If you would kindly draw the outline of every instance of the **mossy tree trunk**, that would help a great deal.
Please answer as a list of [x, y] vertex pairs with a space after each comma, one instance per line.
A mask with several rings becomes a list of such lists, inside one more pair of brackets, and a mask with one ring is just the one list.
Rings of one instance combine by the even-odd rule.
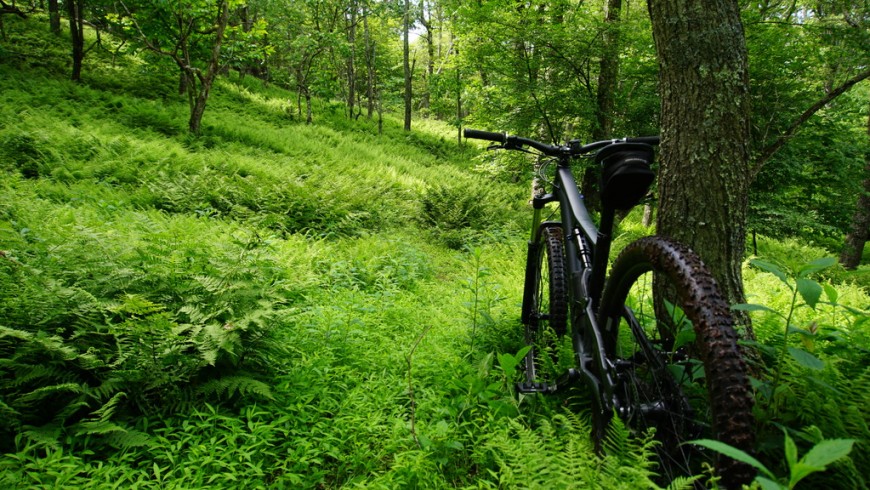
[[[731, 304], [744, 302], [741, 267], [744, 256], [746, 220], [750, 179], [749, 165], [750, 117], [748, 79], [748, 57], [738, 3], [734, 0], [652, 0], [649, 7], [660, 70], [662, 144], [658, 180], [659, 209], [657, 219], [657, 232], [692, 247], [704, 259]], [[747, 320], [747, 336], [753, 336]]]

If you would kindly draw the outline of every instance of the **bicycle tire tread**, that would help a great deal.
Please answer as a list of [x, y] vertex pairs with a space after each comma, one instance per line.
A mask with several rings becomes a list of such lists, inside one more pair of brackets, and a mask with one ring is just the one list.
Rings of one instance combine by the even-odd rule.
[[[699, 356], [705, 368], [709, 400], [713, 410], [712, 428], [717, 439], [745, 451], [751, 451], [754, 441], [754, 419], [752, 413], [753, 399], [748, 381], [746, 363], [741, 353], [729, 308], [712, 275], [697, 255], [687, 247], [662, 237], [653, 236], [639, 239], [625, 248], [614, 262], [611, 278], [602, 296], [601, 309], [602, 316], [621, 308], [629, 287], [641, 273], [650, 270], [666, 274], [675, 285], [683, 308], [688, 317], [698, 319], [693, 323], [696, 334], [695, 343], [699, 350]], [[737, 487], [752, 480], [755, 473], [752, 468], [729, 458], [720, 458], [717, 467], [726, 488]]]

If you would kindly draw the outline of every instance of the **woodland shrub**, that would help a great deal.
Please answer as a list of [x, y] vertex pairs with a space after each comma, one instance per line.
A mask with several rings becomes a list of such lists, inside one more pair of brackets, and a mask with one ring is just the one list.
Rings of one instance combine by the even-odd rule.
[[810, 475], [806, 481], [822, 488], [868, 488], [866, 477], [870, 468], [867, 449], [870, 442], [870, 416], [865, 409], [870, 399], [870, 316], [866, 310], [868, 296], [861, 288], [848, 284], [832, 284], [828, 278], [838, 276], [828, 269], [835, 259], [821, 259], [806, 264], [806, 255], [801, 261], [791, 252], [776, 256], [778, 264], [756, 260], [749, 261], [754, 267], [744, 270], [750, 304], [737, 308], [753, 311], [753, 324], [759, 341], [754, 345], [761, 354], [760, 377], [753, 381], [756, 391], [756, 413], [760, 426], [758, 445], [760, 456], [776, 474], [788, 474], [787, 462], [782, 460], [783, 428], [790, 434], [801, 454], [824, 439], [855, 439], [856, 447], [849, 457], [841, 460], [826, 472]]
[[[4, 247], [0, 263], [0, 359], [0, 397], [3, 413], [3, 431], [7, 436], [30, 425], [42, 441], [58, 437], [63, 427], [86, 434], [94, 423], [110, 424], [115, 413], [156, 413], [179, 408], [201, 397], [226, 398], [241, 394], [270, 398], [269, 387], [257, 379], [259, 373], [269, 372], [286, 353], [277, 335], [293, 285], [266, 238], [222, 224], [194, 218], [168, 218], [156, 213], [129, 213], [40, 202], [31, 195], [14, 195], [4, 192], [0, 225]], [[108, 424], [95, 433], [116, 433], [124, 429]]]
[[482, 183], [472, 182], [459, 182], [448, 184], [437, 184], [427, 189], [421, 198], [422, 210], [419, 220], [425, 228], [450, 248], [459, 249], [474, 242], [475, 237], [487, 229], [498, 215], [493, 192]]

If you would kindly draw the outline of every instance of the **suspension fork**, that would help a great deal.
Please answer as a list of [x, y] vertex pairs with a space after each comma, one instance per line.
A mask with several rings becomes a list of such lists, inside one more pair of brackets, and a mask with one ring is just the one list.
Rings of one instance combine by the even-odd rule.
[[556, 197], [551, 194], [543, 194], [538, 196], [533, 196], [531, 203], [533, 207], [533, 216], [527, 250], [526, 271], [521, 316], [521, 320], [524, 325], [530, 325], [530, 322], [535, 321], [531, 316], [532, 303], [534, 299], [532, 295], [535, 283], [538, 279], [536, 273], [537, 267], [532, 264], [540, 257], [542, 242], [540, 238], [544, 228], [548, 224], [542, 222], [542, 211], [547, 203], [555, 201]]

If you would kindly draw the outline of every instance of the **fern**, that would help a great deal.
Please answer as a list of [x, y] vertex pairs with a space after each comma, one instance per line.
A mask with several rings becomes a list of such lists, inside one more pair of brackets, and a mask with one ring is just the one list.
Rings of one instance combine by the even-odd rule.
[[589, 438], [590, 426], [587, 419], [571, 412], [564, 412], [553, 417], [552, 421], [542, 420], [536, 428], [527, 427], [516, 421], [510, 422], [508, 431], [493, 436], [487, 443], [487, 450], [491, 452], [498, 468], [492, 473], [498, 477], [497, 485], [504, 487], [520, 486], [530, 488], [657, 488], [652, 479], [655, 475], [650, 469], [653, 465], [654, 455], [650, 438], [637, 440], [631, 437], [627, 428], [617, 422], [609, 429], [606, 442], [607, 455], [603, 457], [593, 456], [594, 452]]
[[274, 399], [269, 386], [262, 382], [247, 376], [240, 376], [227, 376], [211, 380], [199, 387], [197, 391], [201, 394], [208, 395], [215, 395], [229, 398], [235, 395], [243, 396], [250, 395], [256, 395], [263, 398], [270, 399]]

